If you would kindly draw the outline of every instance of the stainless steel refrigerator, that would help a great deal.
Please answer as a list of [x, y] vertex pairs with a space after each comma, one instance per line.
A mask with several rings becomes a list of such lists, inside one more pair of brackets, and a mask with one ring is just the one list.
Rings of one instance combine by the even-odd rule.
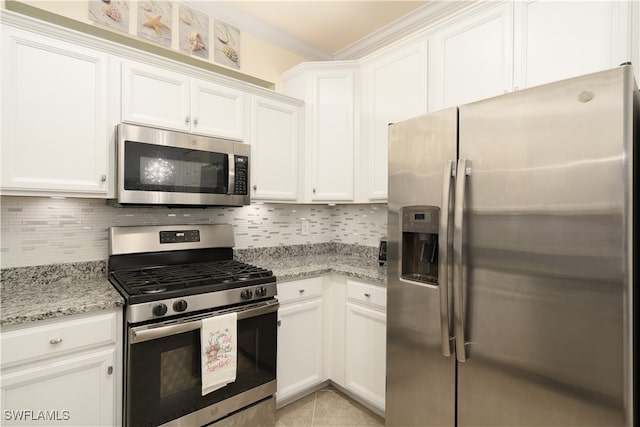
[[516, 92], [389, 125], [387, 377], [386, 426], [634, 426], [634, 292], [634, 183], [634, 147], [638, 145], [640, 98], [630, 65]]

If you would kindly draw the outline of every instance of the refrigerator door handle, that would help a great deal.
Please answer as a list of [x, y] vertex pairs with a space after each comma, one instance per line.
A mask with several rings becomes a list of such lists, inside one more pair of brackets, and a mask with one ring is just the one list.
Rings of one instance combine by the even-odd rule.
[[454, 225], [453, 248], [454, 257], [453, 278], [453, 289], [454, 327], [456, 346], [456, 355], [459, 362], [466, 362], [465, 333], [465, 314], [464, 293], [465, 287], [464, 280], [463, 237], [463, 230], [464, 208], [466, 185], [466, 177], [471, 173], [471, 161], [464, 159], [459, 159], [457, 164], [454, 216]]
[[452, 341], [449, 296], [450, 289], [449, 264], [449, 250], [450, 246], [449, 233], [449, 218], [451, 194], [451, 184], [452, 180], [455, 175], [455, 161], [447, 161], [443, 169], [441, 211], [439, 225], [439, 242], [438, 246], [439, 254], [438, 278], [440, 298], [441, 333], [442, 355], [446, 357], [451, 357], [451, 339]]

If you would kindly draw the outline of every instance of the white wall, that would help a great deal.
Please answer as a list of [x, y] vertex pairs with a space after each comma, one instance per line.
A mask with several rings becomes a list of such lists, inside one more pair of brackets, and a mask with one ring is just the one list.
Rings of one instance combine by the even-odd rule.
[[[4, 268], [61, 263], [106, 260], [108, 256], [108, 230], [110, 226], [221, 223], [229, 223], [234, 225], [236, 248], [240, 249], [313, 243], [338, 242], [377, 247], [380, 238], [386, 234], [386, 205], [346, 205], [342, 206], [310, 205], [254, 204], [240, 208], [176, 209], [158, 208], [117, 208], [106, 205], [105, 200], [95, 199], [59, 199], [35, 197], [11, 197], [5, 196], [0, 199], [1, 230], [0, 253], [0, 267]], [[310, 235], [301, 235], [301, 223], [303, 219], [310, 221]]]

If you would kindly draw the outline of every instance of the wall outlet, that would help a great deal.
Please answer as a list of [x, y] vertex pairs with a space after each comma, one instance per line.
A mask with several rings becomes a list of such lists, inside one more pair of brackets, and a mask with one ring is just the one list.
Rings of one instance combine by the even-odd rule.
[[309, 235], [310, 224], [309, 220], [304, 219], [302, 220], [301, 221], [301, 235]]

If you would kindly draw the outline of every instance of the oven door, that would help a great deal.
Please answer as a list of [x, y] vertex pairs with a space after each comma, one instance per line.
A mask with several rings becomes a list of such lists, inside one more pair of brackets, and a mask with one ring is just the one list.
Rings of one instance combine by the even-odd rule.
[[[205, 425], [275, 394], [276, 386], [277, 312], [279, 305], [276, 299], [254, 304], [187, 317], [181, 319], [129, 328], [125, 396], [125, 424], [130, 426], [163, 425]], [[237, 312], [237, 362], [236, 381], [202, 397], [200, 324], [203, 318], [225, 314], [233, 311]]]

